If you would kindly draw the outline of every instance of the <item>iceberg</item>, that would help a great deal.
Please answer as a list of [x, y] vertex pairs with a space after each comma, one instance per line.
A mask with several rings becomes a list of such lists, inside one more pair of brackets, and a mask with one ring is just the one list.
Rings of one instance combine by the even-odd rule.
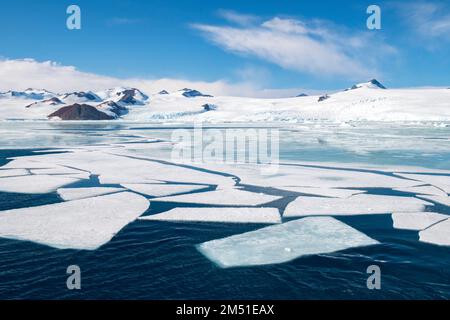
[[420, 241], [438, 245], [446, 246], [450, 246], [450, 219], [447, 219], [432, 226], [424, 230], [419, 232], [419, 237]]
[[251, 266], [282, 263], [307, 255], [331, 253], [351, 248], [378, 244], [379, 242], [342, 222], [330, 217], [309, 217], [292, 221], [221, 239], [205, 242], [197, 246], [198, 250], [209, 259], [222, 268], [245, 266]]
[[175, 208], [163, 213], [140, 217], [141, 220], [173, 221], [187, 221], [210, 222], [235, 223], [251, 223], [272, 224], [281, 223], [281, 217], [278, 208], [245, 208], [247, 207], [235, 208], [212, 207], [204, 208], [188, 208]]
[[79, 181], [79, 179], [72, 177], [59, 176], [45, 175], [27, 175], [25, 176], [10, 177], [0, 178], [0, 192], [18, 193], [35, 194], [42, 194], [49, 193], [53, 192], [59, 188]]
[[346, 199], [334, 198], [311, 197], [301, 196], [287, 205], [283, 217], [295, 217], [313, 215], [333, 215], [331, 216], [348, 215], [377, 214], [388, 214], [394, 212], [419, 212], [424, 211], [426, 205], [432, 205], [432, 204], [422, 200], [411, 197], [387, 196], [363, 194], [359, 194]]
[[436, 223], [449, 218], [449, 216], [442, 214], [430, 212], [420, 212], [416, 213], [412, 212], [408, 213], [402, 213], [393, 213], [392, 215], [393, 223], [393, 227], [397, 229], [413, 230], [417, 230], [417, 231], [425, 229]]
[[148, 196], [157, 197], [161, 197], [178, 194], [197, 191], [204, 189], [208, 187], [207, 185], [194, 185], [172, 184], [163, 184], [122, 184], [123, 187], [132, 191], [143, 194]]
[[94, 250], [108, 242], [125, 226], [143, 214], [149, 208], [149, 202], [145, 197], [129, 192], [122, 192], [114, 194], [42, 206], [0, 211], [0, 237], [21, 240], [30, 241], [60, 249]]
[[58, 195], [64, 200], [67, 201], [76, 200], [93, 197], [124, 191], [125, 189], [121, 188], [103, 187], [95, 187], [91, 188], [62, 188], [57, 190]]
[[281, 197], [235, 189], [221, 189], [219, 190], [174, 196], [153, 199], [153, 201], [183, 203], [189, 203], [213, 205], [247, 206], [252, 206], [261, 205], [280, 199]]

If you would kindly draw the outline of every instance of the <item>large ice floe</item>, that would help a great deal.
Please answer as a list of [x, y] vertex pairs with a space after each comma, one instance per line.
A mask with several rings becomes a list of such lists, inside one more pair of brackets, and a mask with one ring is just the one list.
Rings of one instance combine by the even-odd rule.
[[449, 218], [450, 216], [442, 214], [430, 212], [417, 212], [419, 213], [410, 212], [408, 213], [403, 212], [399, 213], [392, 213], [393, 224], [394, 228], [398, 229], [413, 230], [419, 231], [427, 228], [438, 222], [442, 221]]
[[0, 178], [0, 192], [18, 193], [33, 194], [42, 194], [49, 193], [53, 192], [59, 188], [80, 181], [79, 178], [54, 175], [26, 175], [24, 176], [8, 177]]
[[126, 190], [122, 188], [102, 187], [93, 187], [91, 188], [62, 188], [57, 190], [58, 195], [64, 200], [67, 201], [76, 200], [93, 197], [103, 195], [114, 193]]
[[149, 208], [149, 201], [143, 196], [128, 192], [119, 193], [42, 206], [4, 211], [0, 212], [0, 237], [14, 239], [30, 241], [62, 249], [75, 249], [94, 250], [106, 243], [125, 226], [143, 214]]
[[296, 217], [312, 215], [333, 215], [331, 216], [348, 215], [375, 214], [388, 214], [394, 212], [411, 212], [424, 211], [426, 205], [432, 205], [431, 203], [412, 197], [386, 196], [378, 195], [359, 194], [346, 199], [334, 198], [310, 197], [300, 196], [286, 207], [283, 217]]
[[25, 169], [7, 169], [3, 170], [0, 170], [0, 178], [3, 177], [8, 177], [19, 176], [28, 175], [29, 173], [29, 171]]
[[438, 245], [450, 246], [450, 218], [443, 221], [433, 225], [426, 229], [419, 232], [419, 237], [420, 241]]
[[281, 223], [281, 217], [278, 208], [248, 208], [244, 207], [234, 208], [214, 207], [202, 208], [192, 208], [186, 207], [184, 208], [177, 208], [158, 214], [140, 217], [140, 219], [145, 220], [168, 221], [188, 221], [211, 222], [236, 223], [251, 223], [272, 224]]
[[163, 184], [121, 184], [125, 188], [131, 190], [135, 192], [154, 197], [161, 197], [178, 194], [197, 191], [207, 188], [209, 186], [201, 185], [196, 185], [174, 184]]
[[430, 184], [439, 188], [443, 190], [445, 193], [450, 194], [450, 175], [433, 175], [421, 174], [401, 173], [397, 173], [397, 175], [408, 179], [412, 179], [418, 181]]
[[206, 204], [213, 205], [248, 206], [260, 205], [280, 199], [281, 197], [235, 189], [221, 189], [218, 190], [194, 194], [190, 194], [175, 196], [153, 199], [153, 201], [184, 203]]
[[198, 245], [198, 250], [209, 259], [221, 267], [225, 268], [229, 267], [248, 266], [282, 263], [307, 255], [330, 253], [351, 248], [378, 244], [379, 242], [371, 238], [349, 226], [331, 217], [309, 217], [292, 221], [221, 239], [209, 241]]

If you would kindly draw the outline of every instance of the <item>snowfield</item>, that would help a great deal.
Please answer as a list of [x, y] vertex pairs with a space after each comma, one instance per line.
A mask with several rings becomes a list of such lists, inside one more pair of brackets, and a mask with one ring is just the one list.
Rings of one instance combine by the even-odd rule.
[[[56, 95], [52, 95], [64, 103], [62, 104], [32, 98], [51, 97], [51, 93], [41, 94], [43, 90], [20, 94], [0, 93], [0, 120], [47, 120], [49, 115], [63, 107], [78, 103], [91, 105], [109, 116], [127, 121], [172, 122], [188, 122], [201, 121], [214, 123], [227, 122], [299, 122], [311, 120], [346, 121], [450, 121], [450, 89], [383, 89], [372, 80], [366, 83], [357, 84], [350, 89], [328, 94], [328, 98], [319, 102], [321, 96], [302, 96], [289, 98], [267, 99], [222, 96], [212, 97], [191, 89], [185, 89], [175, 92], [166, 93], [146, 94], [135, 88], [116, 88], [98, 92], [82, 92]], [[210, 108], [204, 106], [215, 106]]]

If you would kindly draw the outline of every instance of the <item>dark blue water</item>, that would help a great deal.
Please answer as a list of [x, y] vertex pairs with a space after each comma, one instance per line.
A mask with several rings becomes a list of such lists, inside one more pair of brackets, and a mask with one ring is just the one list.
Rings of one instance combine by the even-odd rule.
[[[302, 257], [290, 262], [276, 265], [222, 269], [213, 264], [196, 250], [195, 246], [203, 242], [261, 228], [261, 225], [203, 223], [177, 223], [146, 221], [135, 221], [123, 229], [112, 241], [95, 251], [61, 250], [25, 241], [0, 239], [0, 299], [324, 299], [450, 299], [450, 249], [419, 242], [417, 232], [393, 230], [390, 215], [376, 215], [359, 217], [343, 217], [339, 219], [382, 243], [376, 246], [352, 249], [333, 254]], [[38, 195], [24, 195], [0, 193], [0, 210], [48, 204], [61, 201], [56, 194]], [[82, 290], [69, 291], [66, 286], [66, 268], [73, 263], [81, 267]], [[382, 276], [382, 290], [369, 290], [366, 285], [368, 265], [380, 265]], [[5, 157], [27, 155], [30, 151], [1, 151], [0, 165], [6, 163]], [[170, 204], [153, 202], [148, 214], [164, 211], [170, 208]], [[274, 204], [282, 209], [288, 199], [284, 199]], [[371, 190], [372, 193], [385, 193], [385, 190]]]

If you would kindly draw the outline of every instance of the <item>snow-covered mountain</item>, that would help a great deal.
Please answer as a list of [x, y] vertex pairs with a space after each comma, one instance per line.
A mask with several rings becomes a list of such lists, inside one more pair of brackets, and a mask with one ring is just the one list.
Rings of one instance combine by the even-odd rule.
[[353, 85], [351, 88], [347, 89], [348, 90], [352, 90], [361, 88], [380, 89], [388, 89], [377, 80], [375, 79], [370, 80], [370, 81]]
[[29, 88], [24, 91], [20, 91], [10, 90], [6, 92], [0, 92], [0, 98], [15, 98], [30, 99], [37, 100], [48, 99], [57, 95], [53, 93], [44, 89], [37, 89]]
[[362, 120], [375, 121], [450, 121], [450, 90], [442, 88], [428, 89], [387, 89], [377, 79], [355, 85], [350, 89], [327, 94], [274, 99], [262, 99], [224, 96], [214, 97], [193, 89], [184, 89], [172, 92], [165, 91], [147, 95], [137, 88], [115, 88], [97, 92], [75, 92], [58, 95], [45, 91], [25, 91], [20, 94], [13, 94], [9, 91], [0, 95], [0, 120], [16, 119], [27, 120], [43, 120], [52, 115], [51, 119], [57, 119], [59, 115], [64, 115], [63, 119], [69, 120], [120, 119], [128, 121], [171, 122], [192, 122], [196, 121], [215, 122], [297, 122], [321, 120], [328, 121], [358, 121]]

